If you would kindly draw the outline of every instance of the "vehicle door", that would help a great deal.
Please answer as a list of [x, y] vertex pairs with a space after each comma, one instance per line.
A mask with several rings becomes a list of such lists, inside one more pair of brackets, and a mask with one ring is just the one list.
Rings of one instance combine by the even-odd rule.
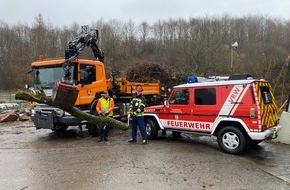
[[187, 130], [188, 126], [187, 123], [192, 120], [191, 115], [191, 114], [190, 93], [190, 89], [186, 88], [176, 88], [175, 90], [174, 88], [168, 100], [169, 105], [168, 106], [164, 108], [164, 112], [159, 115], [161, 121], [164, 128], [174, 129], [183, 130]]
[[94, 94], [93, 94], [91, 89], [93, 88], [94, 84], [96, 81], [96, 69], [95, 65], [80, 63], [79, 66], [78, 70], [79, 76], [78, 80], [79, 84], [79, 104], [89, 104], [92, 100], [94, 98]]
[[212, 127], [215, 120], [216, 119], [219, 112], [218, 98], [217, 93], [219, 88], [212, 86], [210, 87], [198, 87], [193, 89], [193, 102], [192, 117], [192, 121], [193, 121], [191, 130], [198, 132], [210, 133]]

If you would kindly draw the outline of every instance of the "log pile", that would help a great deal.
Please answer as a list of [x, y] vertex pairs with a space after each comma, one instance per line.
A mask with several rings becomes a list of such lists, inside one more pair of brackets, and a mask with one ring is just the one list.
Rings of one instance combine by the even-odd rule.
[[3, 122], [13, 122], [18, 120], [21, 121], [26, 121], [30, 119], [30, 110], [28, 109], [15, 109], [13, 110], [6, 110], [1, 113], [0, 114], [0, 123]]

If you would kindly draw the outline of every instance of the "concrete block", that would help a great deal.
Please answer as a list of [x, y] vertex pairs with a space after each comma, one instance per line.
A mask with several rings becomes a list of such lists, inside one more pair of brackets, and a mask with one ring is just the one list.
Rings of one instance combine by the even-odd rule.
[[282, 112], [279, 123], [281, 125], [281, 129], [278, 133], [278, 137], [272, 141], [277, 142], [278, 142], [286, 144], [290, 144], [290, 113], [283, 111], [285, 112]]

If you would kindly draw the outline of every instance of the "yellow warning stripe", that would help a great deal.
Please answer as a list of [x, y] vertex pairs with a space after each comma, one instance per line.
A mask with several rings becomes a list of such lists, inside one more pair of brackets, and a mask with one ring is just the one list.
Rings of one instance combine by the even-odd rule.
[[262, 130], [261, 123], [261, 110], [257, 95], [257, 89], [254, 82], [253, 84], [252, 82], [252, 87], [254, 92], [254, 96], [255, 102], [257, 105], [257, 111], [258, 125], [258, 131], [261, 131]]
[[[275, 125], [278, 118], [277, 112], [278, 110], [272, 90], [271, 85], [267, 82], [256, 82], [257, 96], [261, 111], [261, 124], [267, 127], [267, 128]], [[267, 86], [269, 89], [271, 96], [272, 100], [272, 104], [268, 105], [265, 105], [263, 101], [261, 90], [259, 88], [262, 86]]]

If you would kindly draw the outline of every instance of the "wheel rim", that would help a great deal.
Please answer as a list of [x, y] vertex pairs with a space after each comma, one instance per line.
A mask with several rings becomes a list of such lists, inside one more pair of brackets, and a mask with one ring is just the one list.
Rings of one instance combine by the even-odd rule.
[[151, 134], [151, 128], [150, 124], [147, 123], [146, 126], [146, 132], [148, 136]]
[[231, 132], [228, 132], [224, 134], [222, 140], [224, 146], [229, 149], [233, 149], [232, 150], [237, 148], [239, 146], [240, 142], [239, 138], [235, 133]]

